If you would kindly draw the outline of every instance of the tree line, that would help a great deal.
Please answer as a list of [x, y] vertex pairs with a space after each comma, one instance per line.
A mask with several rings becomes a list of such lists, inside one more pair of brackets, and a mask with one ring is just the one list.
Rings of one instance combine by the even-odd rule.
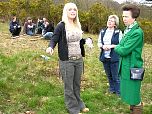
[[[79, 16], [83, 31], [86, 32], [90, 33], [97, 34], [99, 33], [100, 29], [106, 27], [106, 22], [109, 15], [114, 14], [118, 15], [120, 18], [120, 24], [119, 28], [124, 31], [124, 26], [122, 21], [121, 14], [122, 13], [119, 9], [121, 8], [122, 4], [121, 5], [111, 0], [7, 0], [4, 2], [0, 2], [0, 20], [3, 21], [8, 21], [13, 13], [16, 13], [20, 20], [22, 24], [23, 24], [28, 16], [32, 17], [35, 22], [36, 22], [39, 17], [45, 17], [49, 20], [54, 22], [55, 25], [59, 22], [61, 21], [62, 12], [64, 5], [64, 3], [69, 2], [73, 2], [77, 4], [79, 11]], [[145, 35], [145, 42], [147, 43], [151, 43], [152, 45], [152, 41], [151, 36], [152, 36], [152, 32], [150, 32], [152, 28], [152, 21], [151, 17], [152, 7], [148, 7], [144, 6], [141, 5], [141, 15], [138, 21], [144, 31]], [[150, 13], [148, 14], [145, 13]]]

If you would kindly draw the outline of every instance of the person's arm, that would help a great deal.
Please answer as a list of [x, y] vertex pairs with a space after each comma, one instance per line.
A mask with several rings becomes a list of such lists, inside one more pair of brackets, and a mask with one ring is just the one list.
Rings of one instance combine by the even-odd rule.
[[98, 44], [97, 44], [99, 48], [107, 51], [111, 49], [112, 47], [111, 46], [113, 45], [103, 45], [101, 41], [101, 31], [98, 38]]
[[13, 22], [11, 20], [10, 25], [10, 29], [9, 27], [10, 31], [12, 31], [14, 30]]
[[80, 45], [84, 45], [86, 42], [86, 41], [83, 37], [80, 41]]
[[111, 45], [106, 45], [102, 44], [101, 37], [101, 32], [103, 32], [103, 30], [101, 30], [101, 31], [98, 38], [98, 44], [97, 44], [99, 48], [107, 51], [111, 49], [112, 48]]
[[20, 23], [19, 19], [18, 18], [16, 21], [18, 29], [20, 26], [21, 28]]
[[53, 32], [54, 32], [54, 24], [52, 23], [50, 23], [50, 31]]
[[123, 36], [122, 31], [120, 29], [119, 36], [119, 44]]
[[63, 28], [64, 27], [63, 23], [59, 23], [56, 27], [54, 31], [54, 33], [50, 41], [49, 47], [50, 47], [54, 49], [57, 43], [59, 42], [59, 38], [61, 37]]
[[87, 37], [89, 38], [82, 38], [80, 41], [80, 46], [84, 45], [85, 43], [88, 47], [92, 48], [93, 46], [93, 41], [91, 37]]
[[58, 42], [59, 42], [59, 38], [60, 38], [62, 34], [62, 31], [63, 27], [62, 29], [63, 25], [62, 24], [64, 23], [61, 23], [57, 25], [55, 29], [54, 33], [50, 41], [49, 47], [46, 49], [46, 53], [50, 53], [52, 55], [54, 51], [53, 50]]
[[98, 43], [97, 44], [99, 48], [102, 48], [103, 45], [101, 41], [101, 31], [98, 37]]
[[26, 34], [27, 28], [27, 22], [24, 23], [23, 34]]
[[48, 26], [48, 32], [54, 32], [54, 26], [53, 22], [50, 22]]
[[47, 32], [51, 32], [51, 26], [52, 25], [48, 24], [45, 29], [46, 34]]
[[124, 56], [125, 56], [132, 52], [132, 50], [136, 48], [142, 41], [142, 39], [143, 33], [140, 31], [135, 31], [132, 35], [128, 37], [128, 39], [123, 46], [122, 44], [121, 46], [121, 43], [114, 48], [114, 49], [119, 55]]

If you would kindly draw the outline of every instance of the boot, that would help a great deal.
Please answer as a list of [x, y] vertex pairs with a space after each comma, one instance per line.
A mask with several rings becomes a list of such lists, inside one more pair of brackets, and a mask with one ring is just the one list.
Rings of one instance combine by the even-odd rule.
[[142, 114], [143, 108], [143, 103], [140, 104], [142, 105], [137, 106], [133, 106], [133, 109], [132, 114]]
[[133, 109], [134, 105], [130, 105], [130, 114], [133, 114]]

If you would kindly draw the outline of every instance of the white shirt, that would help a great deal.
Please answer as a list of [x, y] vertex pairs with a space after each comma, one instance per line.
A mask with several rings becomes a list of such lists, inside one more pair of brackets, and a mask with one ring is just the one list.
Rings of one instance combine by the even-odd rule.
[[[103, 38], [103, 41], [104, 45], [111, 45], [111, 41], [114, 31], [114, 30], [115, 29], [111, 30], [107, 28], [107, 29]], [[105, 32], [103, 31], [101, 31], [99, 35], [98, 42], [98, 44], [97, 44], [99, 48], [101, 48], [103, 44], [102, 45], [101, 38], [101, 32]], [[104, 51], [104, 54], [105, 58], [111, 58], [110, 55], [111, 50], [107, 50], [109, 51]], [[119, 32], [119, 43], [122, 38], [122, 32], [121, 31], [117, 31]], [[116, 30], [115, 32], [117, 32]]]
[[[99, 48], [102, 47], [101, 36], [101, 32], [103, 31], [101, 31], [98, 38], [98, 43], [97, 44]], [[121, 41], [123, 34], [122, 36], [122, 31], [119, 31], [119, 42]]]

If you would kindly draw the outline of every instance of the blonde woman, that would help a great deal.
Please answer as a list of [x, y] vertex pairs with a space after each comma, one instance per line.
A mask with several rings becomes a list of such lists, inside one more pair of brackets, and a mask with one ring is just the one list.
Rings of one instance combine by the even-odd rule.
[[56, 27], [49, 46], [46, 50], [47, 53], [53, 54], [53, 50], [58, 42], [58, 53], [60, 61], [60, 71], [63, 79], [64, 85], [64, 93], [65, 103], [70, 114], [82, 114], [79, 112], [88, 112], [89, 110], [85, 105], [83, 101], [81, 100], [80, 95], [80, 90], [81, 76], [83, 68], [83, 63], [84, 49], [83, 44], [85, 44], [85, 39], [82, 39], [82, 32], [81, 27], [78, 16], [78, 11], [77, 6], [73, 3], [66, 3], [63, 10], [62, 20]]

